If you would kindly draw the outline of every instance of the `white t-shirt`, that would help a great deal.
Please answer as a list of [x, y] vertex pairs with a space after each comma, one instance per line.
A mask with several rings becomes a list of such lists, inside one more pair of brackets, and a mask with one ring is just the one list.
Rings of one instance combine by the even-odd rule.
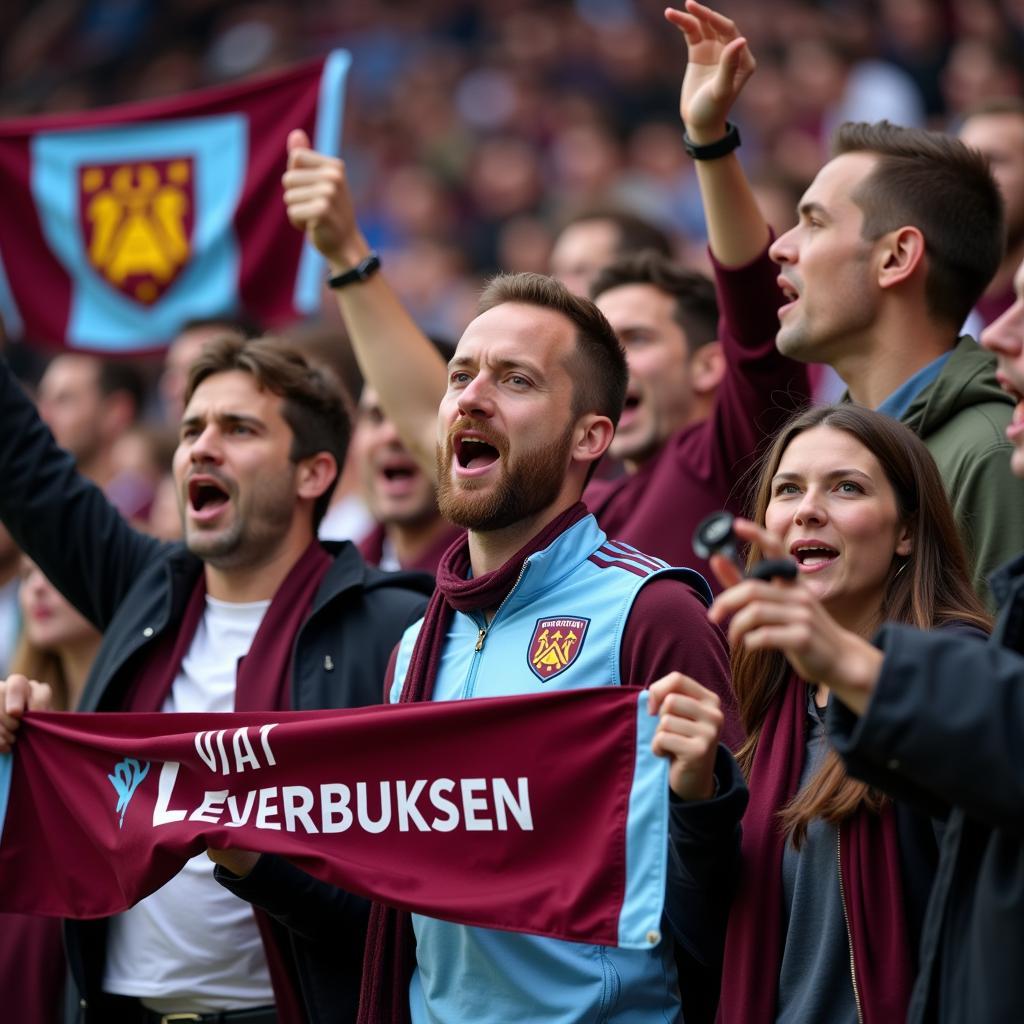
[[[146, 1006], [159, 1013], [178, 1012], [203, 1013], [273, 1004], [274, 997], [265, 955], [251, 906], [233, 895], [213, 878], [213, 865], [205, 853], [188, 861], [180, 873], [156, 892], [126, 912], [111, 919], [108, 935], [104, 991], [139, 997]], [[233, 711], [238, 660], [247, 653], [270, 601], [233, 604], [207, 596], [204, 614], [162, 710], [166, 712], [222, 712]]]

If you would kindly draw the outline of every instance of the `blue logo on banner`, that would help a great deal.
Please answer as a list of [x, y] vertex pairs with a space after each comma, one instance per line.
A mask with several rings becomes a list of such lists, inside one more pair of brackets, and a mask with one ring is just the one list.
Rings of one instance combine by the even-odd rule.
[[139, 761], [133, 758], [126, 758], [115, 766], [113, 774], [107, 775], [118, 796], [115, 812], [120, 812], [119, 828], [123, 828], [123, 823], [126, 810], [138, 786], [148, 774], [150, 767], [149, 761], [143, 767]]

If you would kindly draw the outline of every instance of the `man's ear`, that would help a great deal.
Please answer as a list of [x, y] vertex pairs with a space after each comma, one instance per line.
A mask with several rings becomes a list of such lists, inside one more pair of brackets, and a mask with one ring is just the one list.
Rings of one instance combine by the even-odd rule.
[[894, 230], [883, 236], [878, 243], [878, 282], [880, 287], [889, 288], [907, 281], [919, 268], [923, 267], [926, 254], [925, 240], [919, 228], [907, 225]]
[[689, 357], [691, 387], [697, 395], [706, 396], [713, 394], [722, 382], [726, 371], [726, 361], [721, 342], [716, 340], [706, 343], [695, 350]]
[[297, 496], [315, 501], [325, 492], [338, 476], [338, 467], [334, 456], [328, 452], [322, 451], [297, 462]]
[[610, 444], [614, 433], [614, 427], [609, 417], [594, 413], [588, 413], [578, 419], [574, 427], [571, 457], [573, 461], [589, 464], [597, 461], [603, 456]]

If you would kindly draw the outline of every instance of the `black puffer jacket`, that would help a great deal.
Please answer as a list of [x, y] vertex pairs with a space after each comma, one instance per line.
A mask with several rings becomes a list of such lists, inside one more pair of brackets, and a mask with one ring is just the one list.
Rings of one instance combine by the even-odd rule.
[[874, 639], [885, 655], [879, 686], [862, 719], [838, 707], [829, 722], [834, 741], [852, 773], [894, 794], [931, 810], [944, 806], [948, 817], [935, 881], [920, 939], [920, 969], [908, 1017], [909, 1024], [1019, 1024], [1024, 1015], [1024, 593], [1024, 555], [989, 578], [991, 589], [1002, 610], [989, 643], [944, 632], [924, 633], [903, 627], [885, 626]]

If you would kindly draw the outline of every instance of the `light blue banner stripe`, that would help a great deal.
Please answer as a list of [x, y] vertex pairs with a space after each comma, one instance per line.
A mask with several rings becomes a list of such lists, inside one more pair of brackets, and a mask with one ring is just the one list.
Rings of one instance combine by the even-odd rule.
[[[46, 240], [72, 280], [72, 296], [66, 331], [67, 346], [114, 352], [160, 346], [192, 317], [222, 315], [236, 300], [240, 252], [232, 224], [244, 184], [248, 141], [248, 117], [234, 113], [143, 124], [121, 124], [86, 130], [70, 130], [37, 134], [31, 142], [32, 162], [31, 188]], [[199, 214], [194, 221], [191, 258], [159, 301], [147, 307], [114, 290], [90, 262], [84, 237], [78, 229], [79, 169], [94, 164], [169, 159], [186, 156], [193, 157], [195, 204]]]
[[0, 313], [7, 336], [11, 338], [20, 338], [23, 333], [23, 321], [7, 276], [3, 262], [2, 255], [0, 255]]
[[[342, 135], [346, 80], [351, 61], [351, 55], [346, 50], [334, 50], [327, 56], [321, 76], [316, 123], [313, 145], [316, 150], [330, 156], [340, 156], [340, 144]], [[303, 314], [313, 314], [319, 310], [321, 285], [325, 274], [324, 260], [311, 244], [305, 242], [299, 260], [294, 295], [294, 307]]]
[[668, 834], [668, 760], [653, 754], [650, 748], [659, 719], [649, 714], [647, 708], [647, 690], [637, 696], [637, 732], [634, 774], [628, 809], [626, 849], [626, 881], [625, 896], [619, 918], [619, 946], [628, 949], [649, 949], [660, 943], [667, 874]]
[[9, 799], [10, 788], [13, 769], [13, 753], [0, 754], [0, 843], [2, 843], [4, 827]]

